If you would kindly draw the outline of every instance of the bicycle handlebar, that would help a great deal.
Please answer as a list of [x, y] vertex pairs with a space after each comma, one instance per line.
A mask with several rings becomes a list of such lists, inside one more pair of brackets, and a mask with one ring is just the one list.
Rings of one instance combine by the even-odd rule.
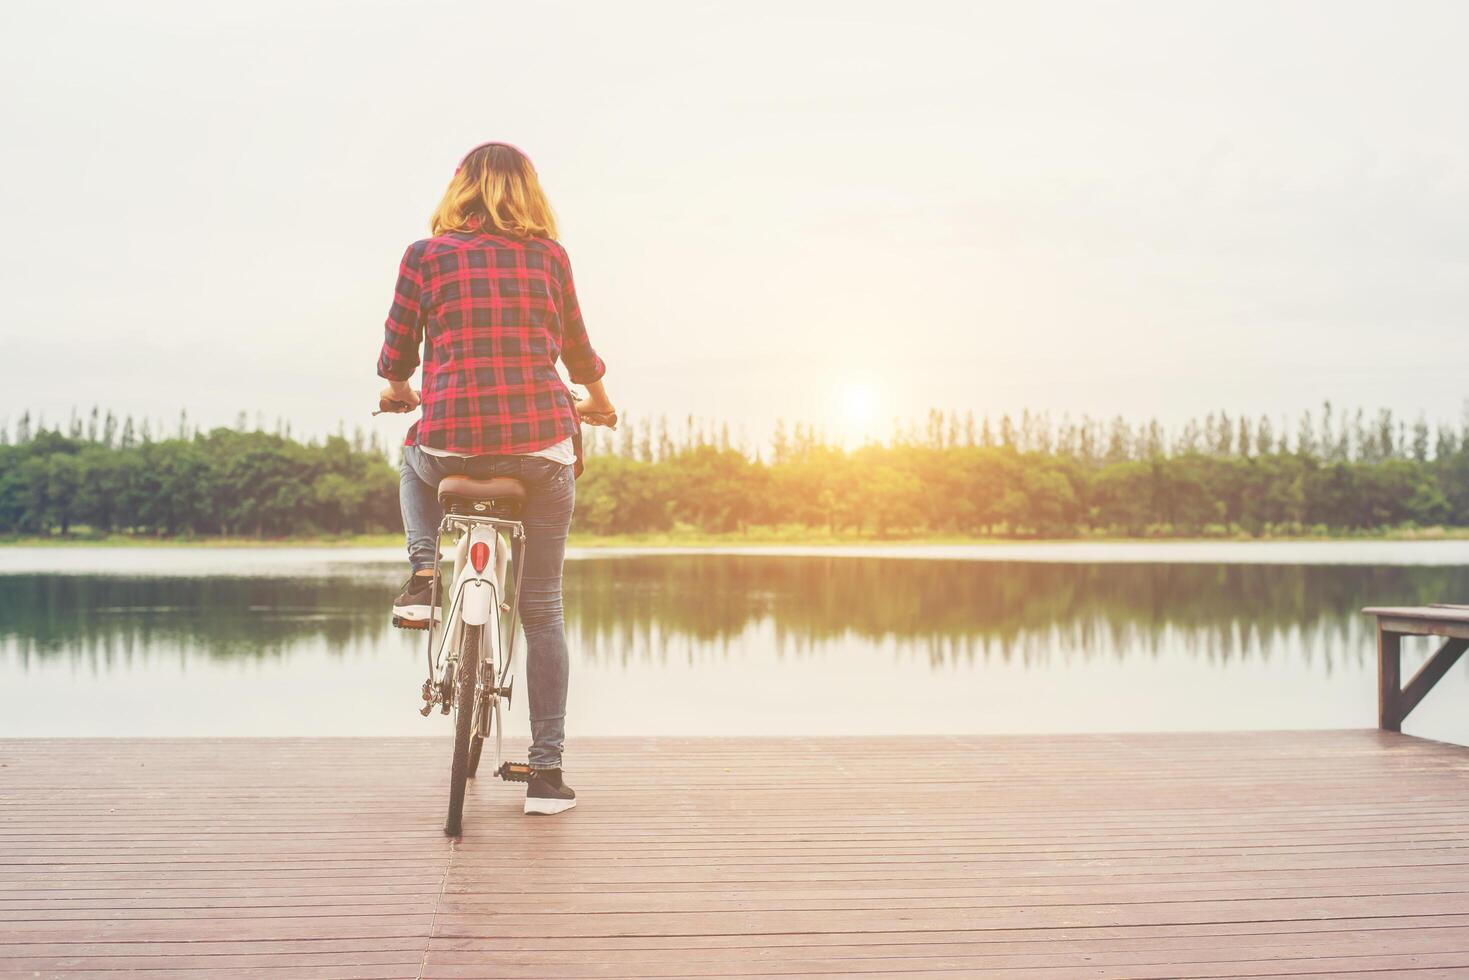
[[[615, 431], [617, 426], [618, 414], [614, 412], [594, 412], [578, 413], [579, 419], [589, 425], [607, 427]], [[381, 414], [406, 414], [414, 409], [407, 402], [379, 397], [379, 408], [371, 413], [374, 417]]]

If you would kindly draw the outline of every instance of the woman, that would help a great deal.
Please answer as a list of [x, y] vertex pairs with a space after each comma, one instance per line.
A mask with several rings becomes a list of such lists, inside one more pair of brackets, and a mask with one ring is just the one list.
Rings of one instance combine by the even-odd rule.
[[[568, 665], [562, 606], [562, 563], [574, 502], [575, 437], [582, 414], [590, 421], [615, 422], [615, 411], [601, 380], [606, 367], [590, 345], [577, 301], [568, 256], [556, 239], [555, 219], [527, 155], [510, 145], [491, 141], [465, 155], [431, 221], [433, 237], [412, 243], [403, 256], [377, 373], [389, 381], [380, 398], [413, 409], [421, 400], [409, 384], [423, 343], [422, 416], [409, 430], [402, 452], [400, 500], [412, 573], [393, 606], [394, 617], [417, 622], [429, 619], [432, 577], [438, 560], [437, 531], [442, 515], [437, 496], [438, 481], [450, 475], [519, 477], [528, 492], [521, 516], [526, 532], [520, 611], [527, 642], [527, 673], [532, 741], [525, 813], [555, 814], [575, 806], [575, 795], [561, 775]], [[565, 364], [572, 382], [587, 386], [588, 398], [575, 402], [556, 370], [558, 356]]]

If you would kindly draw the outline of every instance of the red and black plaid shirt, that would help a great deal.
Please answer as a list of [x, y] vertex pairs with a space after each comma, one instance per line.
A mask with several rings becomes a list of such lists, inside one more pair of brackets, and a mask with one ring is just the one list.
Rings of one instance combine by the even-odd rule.
[[410, 428], [404, 445], [418, 444], [461, 455], [533, 453], [573, 436], [579, 426], [572, 397], [555, 368], [558, 356], [565, 362], [572, 383], [587, 384], [601, 379], [606, 367], [590, 345], [577, 300], [568, 256], [559, 243], [546, 239], [522, 239], [494, 234], [450, 232], [411, 244], [403, 256], [377, 373], [390, 380], [407, 381], [420, 363], [419, 345], [423, 344], [422, 418]]

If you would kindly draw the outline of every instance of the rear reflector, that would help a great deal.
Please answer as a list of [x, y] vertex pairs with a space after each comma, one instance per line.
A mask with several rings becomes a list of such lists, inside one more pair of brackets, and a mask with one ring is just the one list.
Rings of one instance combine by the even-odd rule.
[[477, 573], [482, 573], [487, 565], [489, 558], [489, 550], [488, 545], [484, 542], [475, 542], [470, 549], [470, 561]]

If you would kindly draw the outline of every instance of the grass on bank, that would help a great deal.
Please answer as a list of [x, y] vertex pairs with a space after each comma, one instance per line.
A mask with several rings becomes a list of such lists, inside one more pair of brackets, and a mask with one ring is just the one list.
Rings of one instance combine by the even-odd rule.
[[[578, 547], [676, 547], [762, 545], [816, 546], [839, 545], [1011, 544], [1044, 541], [1080, 542], [1177, 541], [1469, 540], [1469, 528], [1435, 526], [1388, 528], [1351, 533], [1316, 527], [1292, 533], [1250, 534], [1239, 528], [1214, 527], [1201, 534], [1178, 535], [1162, 533], [1138, 537], [1098, 534], [1046, 539], [1008, 536], [912, 535], [897, 533], [882, 537], [851, 532], [828, 532], [801, 526], [751, 527], [741, 532], [711, 533], [690, 527], [679, 527], [670, 531], [613, 535], [571, 534], [569, 544]], [[208, 537], [102, 534], [81, 527], [66, 535], [0, 537], [0, 546], [61, 547], [75, 546], [110, 547], [329, 547], [336, 548], [401, 547], [404, 541], [400, 534], [309, 535], [274, 538], [242, 537]]]

